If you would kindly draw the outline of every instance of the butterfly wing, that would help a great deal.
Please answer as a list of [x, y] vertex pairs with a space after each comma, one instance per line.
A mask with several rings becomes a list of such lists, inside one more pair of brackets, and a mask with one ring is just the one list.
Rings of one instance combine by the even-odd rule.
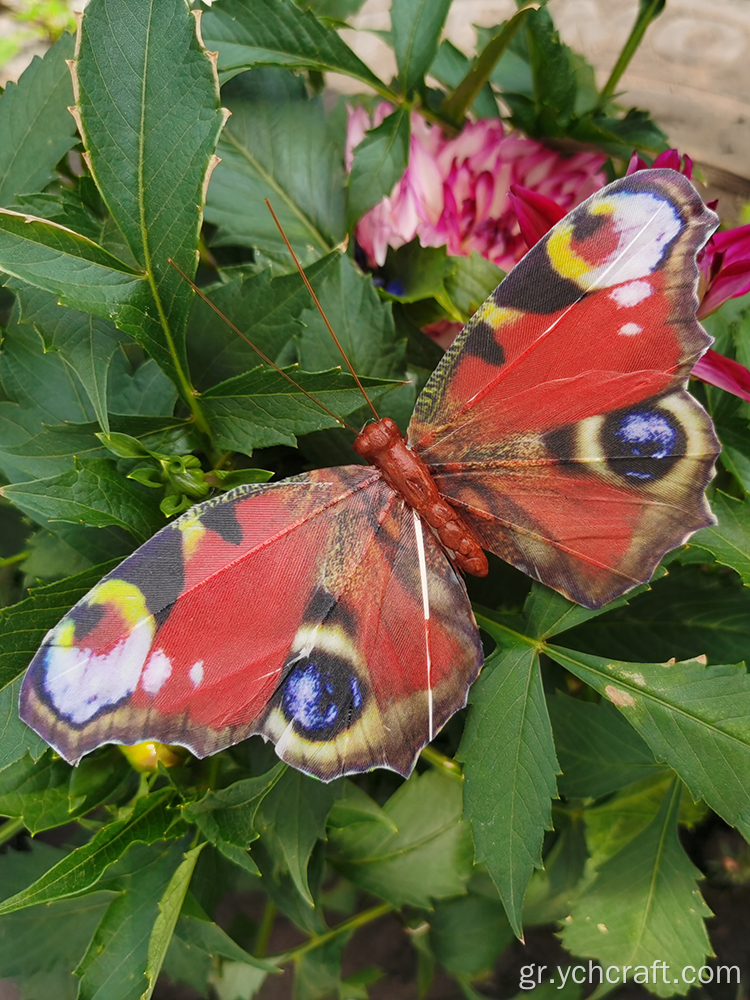
[[197, 506], [158, 533], [103, 580], [53, 629], [30, 665], [21, 694], [21, 717], [71, 762], [105, 742], [136, 743], [148, 739], [184, 745], [201, 757], [259, 733], [275, 741], [280, 757], [323, 779], [383, 764], [408, 774], [419, 750], [464, 700], [481, 663], [481, 649], [465, 588], [430, 533], [425, 533], [376, 470], [357, 466], [317, 472], [280, 483], [244, 488]]
[[441, 493], [473, 524], [485, 548], [585, 606], [598, 607], [648, 578], [662, 556], [712, 520], [704, 495], [719, 449], [709, 417], [684, 388], [690, 369], [711, 342], [695, 318], [697, 278], [696, 254], [717, 224], [687, 179], [672, 170], [642, 171], [611, 184], [570, 213], [531, 250], [476, 313], [431, 377], [417, 403], [409, 430], [409, 443], [429, 465]]

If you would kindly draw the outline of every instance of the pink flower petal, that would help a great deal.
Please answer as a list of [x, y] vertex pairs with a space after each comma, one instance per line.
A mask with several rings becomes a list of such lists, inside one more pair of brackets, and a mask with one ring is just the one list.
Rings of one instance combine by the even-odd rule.
[[723, 389], [746, 401], [750, 401], [750, 371], [744, 366], [712, 350], [708, 350], [704, 356], [696, 363], [691, 374], [700, 380]]
[[523, 237], [529, 250], [566, 214], [565, 210], [550, 198], [518, 185], [512, 185], [510, 189], [510, 195]]

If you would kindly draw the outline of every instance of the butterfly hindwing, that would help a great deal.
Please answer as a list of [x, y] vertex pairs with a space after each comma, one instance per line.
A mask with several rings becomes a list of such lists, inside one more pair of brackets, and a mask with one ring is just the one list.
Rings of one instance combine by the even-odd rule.
[[686, 179], [672, 170], [643, 171], [614, 183], [571, 212], [519, 263], [474, 316], [431, 378], [417, 403], [409, 432], [410, 443], [430, 466], [442, 494], [471, 522], [486, 548], [583, 605], [598, 607], [649, 577], [662, 555], [712, 519], [703, 494], [719, 450], [708, 416], [684, 389], [687, 374], [710, 341], [695, 319], [697, 276], [695, 255], [717, 223]]
[[[347, 467], [238, 491], [195, 507], [161, 531], [97, 585], [50, 634], [29, 668], [21, 696], [21, 715], [70, 761], [104, 743], [153, 740], [182, 744], [201, 757], [258, 732], [277, 742], [280, 756], [323, 779], [384, 764], [408, 774], [421, 747], [461, 704], [481, 662], [481, 649], [464, 585], [429, 532], [424, 532], [422, 560], [416, 545], [417, 520], [375, 469]], [[426, 583], [433, 625], [427, 646], [422, 580]]]

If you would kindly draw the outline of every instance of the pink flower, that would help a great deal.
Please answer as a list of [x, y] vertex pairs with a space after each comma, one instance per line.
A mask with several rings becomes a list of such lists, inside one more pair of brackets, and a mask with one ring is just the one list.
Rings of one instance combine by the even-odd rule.
[[[585, 152], [568, 158], [516, 133], [507, 133], [498, 119], [468, 123], [456, 137], [446, 138], [438, 126], [429, 125], [420, 115], [413, 113], [409, 167], [392, 192], [361, 219], [356, 229], [356, 237], [373, 267], [383, 265], [388, 246], [396, 248], [418, 237], [423, 246], [445, 246], [450, 255], [470, 255], [474, 250], [507, 271], [526, 252], [510, 193], [511, 185], [519, 185], [552, 199], [567, 211], [604, 185], [603, 155]], [[361, 107], [350, 112], [346, 162], [367, 128], [375, 126], [391, 109], [381, 103], [370, 124]]]
[[738, 297], [750, 292], [750, 224], [730, 230], [715, 233], [698, 257], [698, 264], [701, 275], [701, 301], [698, 311], [698, 317], [703, 318], [713, 313], [728, 299]]
[[683, 173], [688, 179], [692, 179], [693, 161], [687, 154], [682, 155], [675, 149], [668, 149], [657, 156], [650, 167], [634, 150], [625, 175], [630, 175], [642, 169], [657, 168], [667, 168]]
[[746, 401], [750, 401], [750, 372], [745, 366], [710, 349], [706, 353], [695, 365], [691, 374], [700, 380], [723, 389]]
[[518, 219], [521, 235], [530, 250], [566, 213], [564, 209], [551, 199], [545, 196], [518, 185], [512, 185], [510, 191], [513, 208]]

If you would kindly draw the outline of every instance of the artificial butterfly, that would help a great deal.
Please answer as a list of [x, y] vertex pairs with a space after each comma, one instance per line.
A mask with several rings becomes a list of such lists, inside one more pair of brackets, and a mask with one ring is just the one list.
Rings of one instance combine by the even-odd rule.
[[21, 717], [71, 763], [103, 743], [160, 740], [205, 756], [258, 733], [273, 741], [281, 759], [324, 780], [382, 765], [408, 776], [421, 749], [461, 706], [483, 662], [482, 647], [460, 568], [486, 573], [484, 548], [582, 605], [597, 608], [649, 578], [662, 556], [713, 520], [704, 495], [719, 448], [709, 417], [684, 387], [691, 369], [711, 341], [696, 319], [697, 253], [718, 224], [684, 175], [655, 169], [616, 180], [570, 213], [533, 248], [478, 310], [441, 361], [416, 402], [406, 441], [387, 419], [364, 428], [354, 447], [374, 463], [319, 470], [275, 483], [240, 488], [196, 506], [160, 531], [92, 589], [48, 635], [29, 667], [21, 693]]

